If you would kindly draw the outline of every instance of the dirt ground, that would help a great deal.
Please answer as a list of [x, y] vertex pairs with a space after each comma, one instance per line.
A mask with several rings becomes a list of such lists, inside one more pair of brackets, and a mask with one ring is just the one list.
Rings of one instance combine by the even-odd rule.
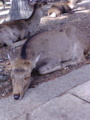
[[[83, 2], [78, 4], [76, 9], [75, 9], [73, 14], [65, 14], [60, 17], [56, 18], [49, 18], [47, 15], [47, 8], [49, 7], [45, 8], [45, 15], [41, 20], [40, 25], [38, 29], [37, 33], [39, 32], [48, 31], [53, 29], [57, 29], [59, 28], [61, 29], [68, 25], [73, 25], [77, 27], [82, 31], [86, 38], [90, 40], [90, 33], [89, 35], [90, 29], [90, 0], [84, 0]], [[12, 51], [11, 50], [3, 48], [4, 49], [0, 49], [0, 98], [5, 97], [11, 94], [12, 92], [12, 88], [10, 76], [10, 65], [7, 55], [8, 51]], [[53, 72], [53, 73], [42, 76], [38, 75], [38, 73], [32, 73], [32, 82], [30, 86], [30, 88], [35, 87], [35, 86], [44, 82], [46, 82], [48, 81], [66, 74], [76, 69], [77, 69], [86, 64], [88, 64], [90, 63], [89, 56], [87, 58], [87, 62], [85, 63], [81, 63], [75, 66], [76, 65], [72, 66], [68, 66], [67, 68], [60, 71]], [[13, 52], [16, 58], [19, 49], [19, 52], [21, 47], [17, 47], [19, 48], [16, 48]]]

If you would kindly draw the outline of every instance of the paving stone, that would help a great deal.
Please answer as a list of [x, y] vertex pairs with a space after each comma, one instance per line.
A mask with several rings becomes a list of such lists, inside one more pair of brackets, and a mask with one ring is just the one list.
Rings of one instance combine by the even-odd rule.
[[29, 120], [30, 117], [30, 120], [31, 120], [31, 115], [32, 111], [46, 103], [52, 99], [63, 94], [74, 87], [80, 84], [89, 80], [90, 78], [89, 69], [90, 71], [90, 65], [85, 65], [87, 66], [81, 67], [81, 68], [74, 71], [64, 76], [58, 78], [54, 80], [43, 83], [40, 85], [39, 85], [35, 88], [29, 89], [26, 93], [23, 99], [17, 101], [13, 100], [11, 96], [7, 98], [1, 99], [0, 100], [0, 120]]
[[86, 101], [90, 102], [90, 81], [87, 82], [82, 84], [69, 91], [69, 93], [70, 93], [79, 97], [82, 99], [86, 100]]
[[55, 79], [55, 80], [44, 83], [38, 86], [35, 90], [39, 92], [37, 93], [42, 95], [41, 96], [45, 97], [44, 98], [48, 97], [48, 101], [49, 100], [59, 95], [61, 95], [74, 87], [87, 81], [90, 80], [90, 74], [89, 69], [90, 71], [90, 65], [85, 65], [87, 66], [84, 66], [66, 75]]
[[0, 99], [0, 120], [18, 120], [18, 117], [20, 117], [20, 118], [19, 120], [26, 120], [25, 117], [26, 117], [28, 112], [30, 113], [32, 110], [38, 107], [48, 101], [48, 99], [46, 98], [42, 98], [44, 97], [39, 94], [38, 95], [38, 91], [32, 90], [31, 88], [31, 90], [27, 92], [23, 99], [16, 101], [10, 96], [10, 97], [2, 99]]
[[65, 95], [61, 97], [58, 97], [53, 99], [40, 107], [36, 109], [32, 112], [30, 120], [90, 120], [90, 104], [87, 103], [83, 101], [72, 95], [68, 94]]

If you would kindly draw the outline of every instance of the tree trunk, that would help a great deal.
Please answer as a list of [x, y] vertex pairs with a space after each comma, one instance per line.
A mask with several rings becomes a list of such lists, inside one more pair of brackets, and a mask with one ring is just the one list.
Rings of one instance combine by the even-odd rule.
[[30, 5], [30, 1], [28, 0], [12, 0], [12, 3], [10, 11], [8, 16], [6, 20], [7, 21], [11, 20], [15, 20], [19, 19], [28, 18], [31, 14], [33, 10], [32, 9]]

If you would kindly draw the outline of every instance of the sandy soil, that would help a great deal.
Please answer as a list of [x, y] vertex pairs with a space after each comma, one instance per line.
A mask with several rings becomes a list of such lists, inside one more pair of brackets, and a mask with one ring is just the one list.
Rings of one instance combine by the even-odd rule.
[[[76, 9], [73, 11], [76, 11], [72, 14], [65, 14], [60, 17], [56, 18], [51, 18], [47, 17], [47, 12], [47, 8], [45, 8], [45, 15], [42, 19], [38, 30], [37, 33], [40, 32], [47, 31], [52, 29], [56, 29], [60, 28], [61, 29], [67, 25], [74, 25], [80, 29], [82, 31], [86, 38], [90, 40], [90, 33], [89, 35], [90, 29], [90, 1], [88, 0], [84, 0], [83, 2], [78, 4]], [[7, 54], [9, 50], [8, 50], [4, 48], [2, 49], [0, 49], [0, 98], [5, 97], [11, 94], [12, 90], [11, 80], [9, 76], [10, 74], [10, 63], [7, 57]], [[39, 73], [32, 73], [32, 85], [31, 83], [30, 87], [35, 87], [35, 86], [44, 82], [46, 82], [50, 80], [54, 80], [54, 78], [67, 74], [67, 73], [72, 71], [73, 70], [77, 69], [82, 66], [88, 63], [90, 63], [89, 56], [87, 59], [87, 63], [83, 63], [79, 64], [76, 66], [70, 66], [65, 69], [61, 70], [62, 71], [57, 71], [53, 73], [47, 75], [41, 76], [37, 74]], [[14, 52], [15, 54], [16, 57], [19, 49], [20, 51], [20, 47], [19, 46], [17, 49], [16, 48]], [[3, 80], [2, 78], [3, 75]], [[7, 73], [7, 77], [6, 75]]]

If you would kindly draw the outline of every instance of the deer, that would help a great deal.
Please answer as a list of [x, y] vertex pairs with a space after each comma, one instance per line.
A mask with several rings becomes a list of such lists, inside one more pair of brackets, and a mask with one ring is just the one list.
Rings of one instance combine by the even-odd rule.
[[16, 47], [14, 46], [16, 42], [22, 41], [21, 44], [22, 44], [26, 41], [24, 41], [23, 40], [27, 38], [29, 36], [31, 36], [36, 33], [37, 30], [40, 22], [40, 20], [43, 15], [43, 6], [46, 5], [46, 2], [30, 2], [30, 6], [31, 6], [33, 10], [32, 14], [28, 19], [24, 19], [16, 20], [11, 21], [0, 24], [0, 46], [3, 47], [5, 45], [13, 47]]
[[73, 13], [73, 11], [72, 10], [77, 6], [75, 5], [83, 0], [69, 0], [66, 2], [61, 2], [63, 1], [55, 3], [48, 9], [48, 16], [51, 17], [60, 17], [62, 14], [67, 13]]
[[18, 58], [13, 59], [9, 57], [11, 64], [11, 76], [13, 88], [13, 98], [16, 100], [22, 99], [24, 95], [28, 88], [31, 83], [31, 73], [33, 70], [38, 71], [39, 74], [42, 75], [48, 74], [58, 70], [61, 70], [69, 66], [70, 65], [76, 65], [81, 62], [85, 62], [86, 60], [85, 55], [84, 53], [88, 52], [90, 48], [90, 41], [88, 41], [84, 35], [79, 29], [74, 26], [66, 26], [65, 29], [62, 30], [60, 29], [48, 31], [37, 34], [27, 39], [27, 40], [22, 47]]

